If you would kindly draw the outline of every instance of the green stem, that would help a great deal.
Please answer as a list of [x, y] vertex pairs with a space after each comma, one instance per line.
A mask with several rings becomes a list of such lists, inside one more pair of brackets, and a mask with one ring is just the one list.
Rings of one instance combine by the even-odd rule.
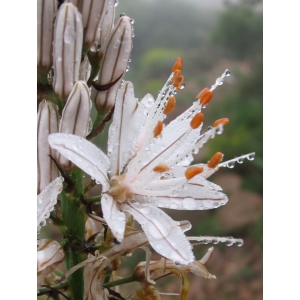
[[[68, 270], [76, 265], [86, 259], [86, 255], [82, 251], [85, 238], [85, 224], [87, 216], [86, 216], [84, 208], [80, 200], [83, 190], [83, 184], [82, 171], [77, 168], [67, 175], [75, 182], [75, 189], [70, 193], [63, 191], [61, 194], [61, 205], [62, 219], [68, 229], [68, 236], [63, 241], [63, 243], [67, 243], [67, 239], [69, 239], [69, 245], [65, 253], [65, 263], [67, 270]], [[81, 268], [68, 277], [69, 286], [68, 293], [70, 298], [79, 299], [83, 299], [84, 284], [83, 275], [83, 269]]]
[[[54, 285], [50, 286], [51, 289], [64, 289], [68, 287], [68, 283], [66, 282], [62, 283], [61, 283]], [[38, 292], [39, 294], [44, 293], [49, 290], [51, 290], [47, 287], [41, 287]]]
[[64, 277], [64, 273], [60, 270], [58, 269], [56, 269], [53, 271], [57, 276]]
[[103, 284], [101, 285], [105, 288], [109, 288], [120, 285], [136, 281], [136, 279], [132, 274], [131, 276], [125, 277], [121, 279], [111, 282]]
[[85, 199], [85, 200], [87, 203], [91, 203], [100, 202], [102, 196], [100, 195], [98, 196], [96, 196]]

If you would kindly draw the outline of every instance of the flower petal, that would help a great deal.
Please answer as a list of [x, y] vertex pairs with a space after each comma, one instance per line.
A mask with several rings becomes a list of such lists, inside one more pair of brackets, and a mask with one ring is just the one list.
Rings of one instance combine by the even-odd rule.
[[124, 237], [124, 233], [125, 229], [126, 221], [125, 213], [120, 211], [117, 206], [117, 202], [113, 199], [113, 197], [107, 194], [104, 194], [101, 199], [101, 203], [103, 214], [104, 217], [113, 234], [118, 240], [118, 241], [122, 241]]
[[173, 220], [161, 210], [149, 204], [133, 204], [128, 202], [122, 204], [122, 209], [130, 213], [141, 225], [152, 247], [160, 254], [176, 262], [183, 264], [188, 264], [192, 262], [194, 258], [191, 248], [192, 248], [179, 225], [179, 223]]
[[140, 117], [142, 112], [139, 108], [140, 105], [134, 95], [133, 86], [131, 82], [125, 82], [118, 92], [115, 106], [113, 122], [109, 129], [108, 150], [108, 156], [111, 162], [110, 170], [110, 175], [112, 176], [121, 174], [125, 166], [137, 148], [137, 139], [140, 129]]
[[109, 187], [107, 175], [107, 170], [109, 162], [107, 156], [99, 149], [95, 145], [83, 138], [70, 134], [58, 133], [49, 135], [48, 140], [51, 147], [55, 149], [69, 160], [75, 164], [81, 169], [95, 179], [98, 184], [102, 184], [103, 188], [103, 192], [107, 191]]
[[45, 187], [38, 196], [37, 199], [37, 229], [39, 230], [41, 226], [40, 224], [45, 222], [46, 220], [49, 216], [51, 211], [53, 210], [54, 206], [57, 202], [57, 195], [62, 191], [63, 185], [62, 186], [63, 178], [61, 177], [57, 177], [57, 178]]

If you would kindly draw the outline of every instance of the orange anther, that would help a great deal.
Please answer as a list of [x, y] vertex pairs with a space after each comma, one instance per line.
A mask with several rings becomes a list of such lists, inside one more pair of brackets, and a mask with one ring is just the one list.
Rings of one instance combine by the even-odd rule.
[[156, 126], [153, 131], [154, 138], [155, 137], [156, 137], [160, 135], [163, 129], [163, 123], [160, 121], [159, 120]]
[[172, 112], [175, 107], [176, 107], [176, 100], [174, 96], [172, 96], [174, 95], [170, 96], [166, 105], [163, 112], [166, 116], [167, 115]]
[[160, 164], [155, 167], [153, 169], [154, 172], [162, 173], [168, 171], [169, 169], [170, 168], [166, 165], [164, 164]]
[[202, 123], [204, 119], [204, 115], [203, 113], [199, 113], [197, 114], [196, 114], [193, 118], [190, 123], [190, 126], [194, 129], [198, 128]]
[[231, 121], [227, 118], [223, 118], [216, 120], [213, 124], [214, 127], [217, 127], [219, 124], [226, 125]]
[[223, 154], [220, 152], [216, 152], [218, 153], [215, 153], [213, 157], [211, 159], [207, 164], [207, 167], [210, 168], [216, 168], [220, 162], [221, 162], [223, 158]]
[[197, 167], [196, 166], [188, 168], [185, 172], [185, 176], [187, 180], [189, 180], [193, 178], [195, 176], [203, 172], [203, 168], [201, 167]]
[[182, 75], [180, 70], [176, 70], [174, 73], [174, 74], [171, 81], [173, 86], [174, 86], [177, 90], [181, 88], [181, 85], [184, 79], [184, 77]]
[[172, 69], [172, 72], [175, 72], [176, 70], [180, 70], [181, 72], [182, 68], [182, 61], [181, 57], [177, 57], [176, 61]]
[[204, 88], [197, 96], [196, 98], [200, 100], [200, 104], [203, 105], [207, 105], [210, 101], [213, 95], [213, 93], [208, 89], [210, 88]]

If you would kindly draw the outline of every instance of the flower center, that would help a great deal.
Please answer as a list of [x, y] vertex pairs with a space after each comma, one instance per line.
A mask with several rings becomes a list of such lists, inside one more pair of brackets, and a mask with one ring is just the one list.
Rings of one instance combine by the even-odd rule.
[[124, 185], [124, 180], [126, 176], [126, 174], [122, 174], [124, 175], [119, 175], [113, 176], [109, 182], [110, 186], [110, 188], [108, 192], [108, 194], [112, 196], [116, 201], [123, 202], [128, 200], [132, 200], [134, 197], [134, 193], [132, 193], [131, 189], [126, 185]]

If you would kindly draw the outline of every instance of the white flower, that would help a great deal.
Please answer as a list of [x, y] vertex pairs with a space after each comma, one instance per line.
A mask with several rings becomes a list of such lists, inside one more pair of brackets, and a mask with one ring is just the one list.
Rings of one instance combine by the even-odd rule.
[[149, 94], [139, 101], [134, 97], [133, 84], [126, 81], [119, 90], [116, 101], [113, 120], [109, 129], [108, 148], [108, 155], [105, 154], [93, 144], [85, 139], [74, 135], [57, 133], [49, 136], [49, 145], [58, 151], [101, 184], [103, 193], [101, 201], [103, 215], [114, 236], [120, 241], [123, 239], [126, 223], [125, 212], [130, 213], [141, 225], [152, 247], [160, 254], [176, 262], [183, 264], [189, 264], [195, 260], [192, 252], [192, 248], [178, 222], [173, 220], [163, 211], [159, 207], [183, 210], [200, 210], [216, 208], [228, 201], [227, 196], [221, 192], [221, 187], [206, 180], [206, 178], [216, 171], [223, 155], [218, 153], [206, 164], [198, 164], [189, 167], [194, 152], [199, 150], [207, 140], [222, 132], [223, 125], [229, 121], [222, 119], [214, 124], [209, 130], [201, 135], [202, 122], [204, 117], [200, 110], [211, 100], [213, 90], [228, 74], [226, 70], [211, 89], [206, 88], [200, 93], [193, 105], [164, 128], [163, 121], [174, 105], [174, 96], [177, 90], [181, 88], [183, 79], [181, 72], [181, 59], [179, 58], [173, 68], [173, 72], [160, 92], [156, 100]]

